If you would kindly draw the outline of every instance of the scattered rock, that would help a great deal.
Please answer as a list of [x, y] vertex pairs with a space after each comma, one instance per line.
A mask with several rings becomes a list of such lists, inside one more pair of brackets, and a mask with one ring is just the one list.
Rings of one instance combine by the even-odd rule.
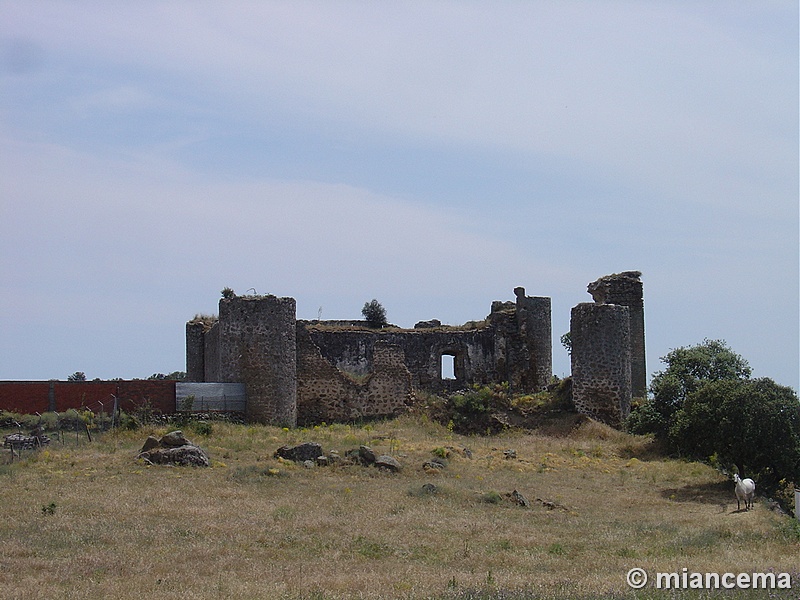
[[311, 442], [306, 442], [293, 447], [282, 446], [275, 452], [274, 457], [289, 460], [296, 462], [303, 462], [307, 460], [315, 461], [320, 456], [324, 455], [322, 447], [319, 443]]
[[433, 459], [424, 462], [422, 466], [423, 470], [430, 472], [431, 471], [439, 471], [443, 470], [446, 466], [444, 459]]
[[329, 459], [328, 457], [323, 455], [324, 456], [318, 456], [316, 459], [316, 465], [322, 467], [327, 466], [330, 464]]
[[160, 446], [164, 448], [176, 448], [187, 445], [191, 445], [191, 442], [188, 441], [181, 430], [175, 430], [164, 435], [159, 441]]
[[421, 489], [424, 494], [430, 495], [434, 495], [438, 493], [438, 487], [431, 483], [426, 483], [424, 484], [423, 484]]
[[[309, 460], [304, 460], [302, 463], [305, 468], [314, 468], [315, 464], [315, 460], [313, 460], [307, 459]], [[321, 457], [316, 457], [319, 458]]]
[[517, 458], [517, 453], [515, 449], [507, 449], [503, 452], [505, 459], [511, 460]]
[[208, 455], [200, 448], [186, 439], [182, 431], [178, 430], [168, 433], [159, 439], [149, 435], [137, 457], [152, 464], [208, 467], [210, 463]]
[[506, 496], [513, 502], [518, 505], [526, 508], [530, 507], [530, 503], [526, 497], [522, 494], [516, 490], [514, 490]]
[[402, 468], [401, 464], [394, 457], [387, 455], [380, 455], [374, 460], [374, 465], [379, 468], [388, 470], [392, 472], [399, 472]]
[[557, 509], [562, 510], [569, 513], [569, 509], [565, 506], [555, 502], [540, 499], [539, 498], [534, 499], [543, 506], [549, 510], [553, 510]]
[[197, 446], [188, 444], [183, 446], [167, 448], [157, 448], [140, 454], [139, 457], [153, 464], [162, 464], [184, 466], [189, 466], [208, 467], [210, 463], [208, 457], [202, 449]]
[[140, 453], [146, 452], [155, 448], [160, 447], [159, 439], [153, 436], [148, 436], [143, 446], [140, 451]]
[[358, 450], [358, 454], [360, 458], [366, 465], [370, 465], [376, 462], [377, 457], [373, 450], [369, 446], [361, 445]]

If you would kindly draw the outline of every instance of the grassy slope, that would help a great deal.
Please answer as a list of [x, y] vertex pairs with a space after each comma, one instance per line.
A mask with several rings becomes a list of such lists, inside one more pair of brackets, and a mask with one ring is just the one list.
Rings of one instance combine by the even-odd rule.
[[[625, 585], [625, 573], [634, 565], [653, 571], [787, 571], [795, 574], [795, 589], [800, 585], [800, 537], [790, 520], [776, 516], [758, 501], [754, 512], [737, 512], [733, 486], [706, 465], [654, 458], [646, 439], [629, 436], [588, 421], [567, 436], [553, 437], [512, 431], [495, 437], [462, 437], [418, 418], [408, 417], [361, 427], [342, 425], [290, 431], [267, 427], [214, 424], [211, 436], [186, 434], [210, 453], [214, 465], [208, 469], [146, 466], [133, 458], [148, 433], [163, 434], [166, 429], [108, 434], [76, 448], [74, 439], [0, 468], [2, 507], [0, 581], [7, 597], [139, 599], [162, 593], [187, 598], [425, 598], [474, 597], [465, 590], [495, 590], [496, 597], [504, 597], [502, 590], [528, 590], [524, 597], [633, 597]], [[319, 441], [325, 449], [345, 450], [363, 444], [399, 457], [406, 468], [397, 476], [353, 465], [310, 469], [271, 458], [276, 447], [303, 441]], [[427, 473], [420, 467], [435, 447], [471, 448], [472, 460], [454, 451], [442, 473]], [[531, 508], [485, 501], [489, 492], [506, 493], [516, 489], [533, 502]], [[427, 496], [420, 490], [425, 482], [435, 483], [439, 493]], [[518, 459], [505, 460], [503, 449], [515, 448]], [[635, 597], [668, 597], [651, 591]], [[738, 597], [767, 597], [763, 592]]]

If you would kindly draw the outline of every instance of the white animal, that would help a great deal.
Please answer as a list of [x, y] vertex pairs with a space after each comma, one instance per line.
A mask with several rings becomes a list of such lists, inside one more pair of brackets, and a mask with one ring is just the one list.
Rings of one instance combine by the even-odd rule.
[[756, 485], [752, 479], [747, 478], [743, 480], [740, 478], [738, 474], [734, 474], [735, 490], [737, 498], [737, 510], [740, 510], [740, 501], [745, 501], [745, 510], [752, 508]]

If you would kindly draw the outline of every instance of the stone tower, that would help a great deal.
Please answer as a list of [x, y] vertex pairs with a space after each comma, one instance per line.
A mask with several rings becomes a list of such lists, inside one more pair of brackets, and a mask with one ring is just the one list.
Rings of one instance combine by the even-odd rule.
[[251, 421], [286, 426], [295, 426], [297, 415], [296, 346], [296, 307], [294, 299], [268, 296], [239, 296], [221, 299], [219, 303], [219, 319], [205, 335], [205, 381], [240, 382], [245, 384], [247, 397], [246, 418]]
[[630, 412], [631, 392], [631, 356], [629, 307], [618, 305], [590, 303], [582, 303], [572, 308], [570, 327], [572, 344], [571, 359], [573, 400], [578, 411], [614, 427], [620, 427]]
[[647, 391], [647, 379], [645, 349], [645, 339], [643, 297], [643, 285], [640, 279], [642, 273], [638, 271], [629, 271], [602, 277], [588, 285], [587, 291], [591, 294], [596, 304], [609, 304], [625, 306], [629, 309], [630, 326], [631, 368], [631, 392], [633, 397], [646, 397]]
[[552, 337], [551, 314], [551, 299], [547, 297], [536, 297], [526, 296], [524, 287], [516, 287], [514, 291], [516, 298], [516, 311], [517, 323], [526, 351], [526, 355], [520, 366], [521, 375], [523, 379], [521, 389], [527, 392], [540, 391], [545, 389], [550, 382], [552, 375]]

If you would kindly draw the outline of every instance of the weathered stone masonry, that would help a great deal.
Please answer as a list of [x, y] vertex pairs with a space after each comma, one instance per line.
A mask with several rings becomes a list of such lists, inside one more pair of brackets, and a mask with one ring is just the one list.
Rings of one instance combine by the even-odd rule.
[[630, 413], [631, 396], [642, 397], [646, 395], [646, 373], [644, 339], [644, 324], [641, 273], [636, 270], [603, 277], [588, 285], [587, 290], [593, 297], [595, 303], [582, 303], [572, 308], [570, 329], [572, 340], [571, 362], [573, 383], [573, 401], [579, 411], [616, 427], [620, 426]]
[[573, 401], [578, 411], [613, 426], [620, 426], [630, 411], [631, 390], [630, 349], [630, 328], [629, 309], [624, 306], [589, 303], [582, 303], [572, 308], [570, 326], [572, 341], [571, 361]]
[[[247, 418], [257, 421], [284, 424], [306, 423], [395, 414], [405, 409], [416, 389], [435, 393], [462, 388], [469, 384], [507, 381], [515, 394], [544, 390], [552, 374], [550, 298], [526, 297], [524, 288], [516, 288], [517, 302], [493, 302], [490, 315], [482, 322], [457, 327], [443, 326], [435, 321], [420, 323], [413, 329], [389, 328], [371, 331], [361, 323], [296, 321], [294, 299], [269, 296], [237, 297], [220, 300], [219, 319], [215, 322], [196, 320], [186, 325], [188, 381], [244, 382], [247, 388]], [[455, 379], [442, 378], [442, 355], [454, 356]]]
[[190, 322], [187, 326], [187, 381], [245, 382], [247, 397], [247, 419], [290, 426], [296, 425], [296, 308], [294, 299], [271, 296], [246, 296], [219, 300], [219, 319], [211, 325], [201, 322]]
[[[515, 302], [493, 301], [490, 314], [483, 321], [448, 327], [435, 320], [418, 322], [414, 329], [396, 328], [368, 329], [362, 321], [296, 321], [294, 299], [271, 296], [237, 296], [220, 300], [218, 320], [196, 319], [186, 324], [187, 380], [197, 382], [243, 382], [247, 391], [247, 417], [251, 420], [288, 426], [399, 414], [407, 408], [417, 390], [440, 393], [461, 389], [469, 385], [508, 381], [511, 393], [534, 393], [545, 389], [552, 376], [551, 298], [526, 296], [524, 288], [515, 288]], [[588, 286], [596, 302], [575, 306], [571, 317], [573, 393], [576, 406], [581, 412], [618, 427], [628, 414], [632, 390], [644, 390], [645, 375], [642, 288], [638, 271], [604, 277]], [[442, 356], [453, 356], [455, 379], [442, 378]]]
[[647, 378], [645, 358], [645, 340], [643, 294], [643, 285], [640, 279], [641, 273], [637, 271], [629, 271], [602, 277], [587, 286], [587, 290], [592, 296], [595, 303], [621, 305], [629, 308], [631, 344], [631, 381], [633, 397], [645, 397], [647, 390]]

